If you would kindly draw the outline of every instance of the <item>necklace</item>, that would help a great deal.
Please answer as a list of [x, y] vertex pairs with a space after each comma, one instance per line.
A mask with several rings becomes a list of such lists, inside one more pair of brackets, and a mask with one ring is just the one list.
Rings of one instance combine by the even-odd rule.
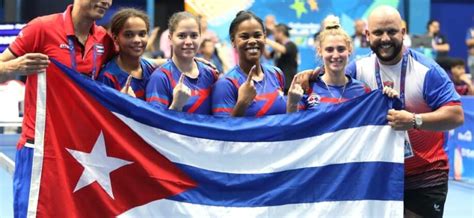
[[[348, 82], [344, 84], [343, 89], [340, 96], [339, 97], [337, 103], [341, 103], [344, 93], [346, 89], [346, 87], [348, 83]], [[326, 82], [323, 81], [323, 82], [325, 85], [332, 98], [336, 99], [334, 98], [336, 98], [330, 89]]]
[[179, 72], [185, 75], [191, 79], [199, 79], [199, 69], [197, 65], [197, 62], [196, 64], [194, 60], [192, 63], [192, 66], [190, 70], [189, 71], [185, 71], [181, 69], [181, 68], [177, 63], [176, 61], [172, 59], [172, 62], [175, 66]]

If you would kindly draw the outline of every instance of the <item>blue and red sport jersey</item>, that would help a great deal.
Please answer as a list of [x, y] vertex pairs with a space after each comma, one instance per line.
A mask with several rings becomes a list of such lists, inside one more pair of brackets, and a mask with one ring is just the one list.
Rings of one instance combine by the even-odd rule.
[[[285, 82], [283, 74], [279, 68], [273, 66], [261, 64], [264, 75], [265, 75], [263, 80], [258, 82], [254, 82], [257, 94], [254, 100], [247, 109], [244, 116], [256, 116], [256, 117], [275, 114], [282, 114], [286, 113], [286, 99], [283, 94], [283, 90]], [[239, 88], [247, 79], [247, 75], [241, 70], [239, 66], [234, 66], [224, 77], [220, 78], [213, 88], [212, 105], [212, 111], [214, 115], [221, 116], [229, 116], [237, 102]]]
[[[108, 86], [120, 91], [124, 87], [126, 82], [129, 75], [128, 73], [120, 68], [117, 63], [117, 59], [115, 58], [107, 63], [101, 71], [99, 75], [98, 80]], [[145, 59], [141, 58], [140, 63], [142, 70], [142, 78], [138, 79], [133, 77], [130, 83], [130, 87], [134, 92], [135, 96], [140, 99], [145, 100], [145, 89], [148, 81], [155, 68], [154, 65]]]
[[349, 80], [347, 84], [343, 86], [326, 85], [320, 76], [315, 82], [310, 83], [310, 89], [307, 94], [304, 95], [298, 107], [303, 110], [310, 109], [314, 109], [321, 105], [327, 105], [340, 103], [362, 95], [367, 93], [371, 91], [371, 89], [361, 81], [353, 79], [348, 76], [346, 76]]
[[[211, 114], [211, 105], [210, 94], [212, 85], [215, 83], [218, 77], [217, 72], [208, 66], [200, 62], [196, 62], [199, 71], [199, 75], [195, 80], [186, 76], [183, 83], [191, 89], [191, 96], [183, 108], [183, 112], [202, 114]], [[159, 108], [168, 109], [173, 101], [173, 90], [178, 82], [181, 75], [180, 71], [173, 62], [170, 60], [155, 71], [149, 81], [146, 90], [146, 100]]]

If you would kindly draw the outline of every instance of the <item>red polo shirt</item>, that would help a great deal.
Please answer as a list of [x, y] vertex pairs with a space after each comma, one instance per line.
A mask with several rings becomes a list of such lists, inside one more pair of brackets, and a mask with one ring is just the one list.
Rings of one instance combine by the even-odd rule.
[[[72, 68], [72, 53], [75, 58], [76, 70], [87, 75], [91, 75], [95, 66], [95, 76], [99, 73], [100, 67], [110, 59], [115, 53], [112, 38], [106, 33], [105, 29], [94, 24], [91, 28], [85, 45], [81, 45], [75, 36], [71, 13], [73, 5], [69, 5], [65, 12], [36, 18], [26, 25], [9, 48], [14, 55], [18, 57], [28, 53], [42, 53]], [[22, 134], [18, 145], [18, 149], [22, 147], [27, 140], [29, 141], [34, 139], [35, 118], [36, 113], [37, 75], [29, 75], [26, 83], [25, 100], [25, 109], [22, 130]], [[74, 52], [70, 48], [68, 37], [72, 39]], [[46, 71], [48, 72], [49, 66]]]

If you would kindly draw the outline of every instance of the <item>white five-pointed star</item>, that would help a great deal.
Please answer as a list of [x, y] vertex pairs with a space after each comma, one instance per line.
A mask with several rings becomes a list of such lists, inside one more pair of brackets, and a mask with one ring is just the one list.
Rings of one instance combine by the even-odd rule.
[[87, 153], [80, 151], [68, 149], [66, 148], [69, 153], [85, 168], [73, 192], [75, 192], [88, 185], [96, 181], [107, 193], [114, 200], [114, 196], [112, 190], [110, 178], [110, 173], [115, 170], [125, 165], [131, 164], [132, 162], [127, 161], [117, 158], [107, 156], [106, 152], [105, 145], [104, 137], [101, 131], [97, 140], [91, 152]]

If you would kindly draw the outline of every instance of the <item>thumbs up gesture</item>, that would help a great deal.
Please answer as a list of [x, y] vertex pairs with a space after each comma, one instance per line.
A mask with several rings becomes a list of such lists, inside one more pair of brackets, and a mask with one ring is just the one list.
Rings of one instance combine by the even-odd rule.
[[178, 111], [182, 111], [182, 109], [188, 100], [191, 96], [191, 89], [187, 86], [184, 83], [184, 79], [185, 75], [182, 73], [179, 79], [178, 83], [175, 87], [173, 91], [173, 101], [169, 108], [169, 109]]
[[303, 96], [304, 92], [300, 82], [299, 78], [295, 76], [292, 81], [291, 85], [288, 91], [287, 108], [287, 112], [293, 112], [297, 111], [297, 107], [298, 103], [301, 99]]
[[136, 96], [132, 88], [130, 88], [131, 82], [133, 77], [131, 76], [133, 75], [129, 75], [127, 78], [126, 82], [124, 86], [120, 91], [122, 93], [124, 93], [129, 95], [133, 97], [137, 97]]

